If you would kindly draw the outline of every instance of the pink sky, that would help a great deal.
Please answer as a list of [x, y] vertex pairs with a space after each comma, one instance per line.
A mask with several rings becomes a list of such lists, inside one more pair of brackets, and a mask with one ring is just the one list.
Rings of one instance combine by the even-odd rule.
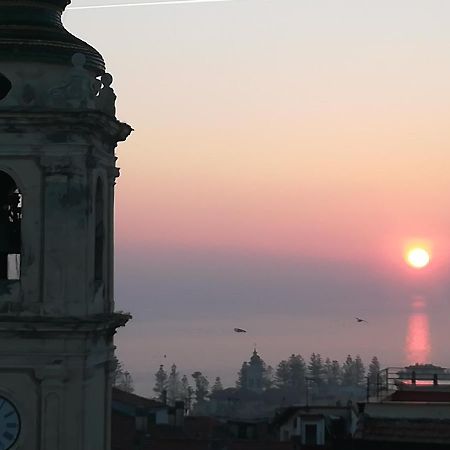
[[[135, 314], [135, 321], [118, 335], [119, 355], [134, 374], [141, 393], [150, 392], [152, 375], [165, 352], [188, 373], [198, 369], [232, 382], [235, 373], [255, 342], [272, 365], [292, 353], [318, 351], [337, 359], [360, 352], [365, 360], [377, 353], [382, 363], [397, 365], [407, 362], [405, 345], [412, 297], [419, 294], [426, 298], [430, 335], [430, 356], [437, 364], [450, 365], [444, 341], [449, 339], [444, 318], [449, 313], [450, 145], [448, 126], [450, 111], [450, 30], [445, 19], [450, 14], [450, 3], [440, 0], [356, 1], [252, 0], [219, 4], [67, 12], [66, 25], [101, 51], [115, 79], [119, 116], [137, 130], [118, 151], [122, 175], [117, 184], [116, 222], [118, 306]], [[412, 271], [403, 262], [405, 246], [416, 241], [427, 242], [434, 260], [425, 272]], [[242, 343], [230, 331], [235, 325], [254, 328]], [[354, 315], [367, 316], [370, 326], [357, 328], [353, 322]], [[88, 4], [86, 0], [74, 0], [73, 5]], [[202, 346], [201, 358], [194, 348]]]

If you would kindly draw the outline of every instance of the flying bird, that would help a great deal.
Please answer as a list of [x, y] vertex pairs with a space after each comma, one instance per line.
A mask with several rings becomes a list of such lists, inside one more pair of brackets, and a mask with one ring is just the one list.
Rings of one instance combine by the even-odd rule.
[[247, 331], [245, 329], [239, 328], [234, 328], [234, 331], [237, 333], [246, 333]]
[[355, 318], [358, 323], [364, 322], [367, 323], [369, 322], [361, 318], [357, 317]]

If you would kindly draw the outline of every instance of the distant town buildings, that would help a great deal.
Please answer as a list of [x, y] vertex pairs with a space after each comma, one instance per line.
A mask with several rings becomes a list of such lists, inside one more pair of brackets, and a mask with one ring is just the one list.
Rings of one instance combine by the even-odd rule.
[[[211, 395], [210, 401], [213, 406], [208, 414], [189, 415], [181, 402], [172, 406], [115, 390], [113, 394], [113, 450], [125, 450], [129, 448], [171, 450], [181, 449], [254, 450], [293, 450], [325, 448], [339, 450], [441, 450], [450, 448], [450, 369], [430, 365], [415, 365], [402, 368], [389, 368], [381, 370], [369, 380], [365, 398], [357, 402], [348, 401], [344, 404], [310, 404], [290, 402], [286, 399], [279, 400], [276, 408], [264, 410], [265, 403], [260, 396], [261, 392], [242, 387], [218, 390]], [[254, 351], [255, 368], [263, 366]]]
[[292, 406], [279, 409], [272, 422], [274, 427], [278, 432], [280, 442], [291, 442], [300, 447], [316, 446], [317, 447], [331, 447], [341, 441], [345, 441], [354, 433], [357, 421], [356, 409], [350, 404], [344, 407], [340, 406]]

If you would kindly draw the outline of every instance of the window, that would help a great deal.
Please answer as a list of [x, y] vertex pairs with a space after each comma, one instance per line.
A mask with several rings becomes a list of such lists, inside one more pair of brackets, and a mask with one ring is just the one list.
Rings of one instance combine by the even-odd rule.
[[16, 280], [20, 278], [21, 234], [22, 208], [22, 196], [15, 182], [9, 175], [0, 170], [0, 279], [7, 280]]
[[305, 424], [305, 435], [304, 444], [307, 445], [317, 445], [317, 425], [315, 424]]
[[104, 263], [104, 201], [103, 182], [99, 177], [96, 184], [95, 201], [95, 250], [94, 260], [95, 281], [103, 281]]

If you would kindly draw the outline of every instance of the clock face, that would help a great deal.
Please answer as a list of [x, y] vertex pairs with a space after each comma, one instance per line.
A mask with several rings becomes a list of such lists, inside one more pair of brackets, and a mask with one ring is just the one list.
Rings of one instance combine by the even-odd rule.
[[21, 423], [20, 422], [20, 417], [16, 408], [10, 401], [0, 396], [0, 450], [6, 450], [11, 449], [17, 440], [20, 432]]

